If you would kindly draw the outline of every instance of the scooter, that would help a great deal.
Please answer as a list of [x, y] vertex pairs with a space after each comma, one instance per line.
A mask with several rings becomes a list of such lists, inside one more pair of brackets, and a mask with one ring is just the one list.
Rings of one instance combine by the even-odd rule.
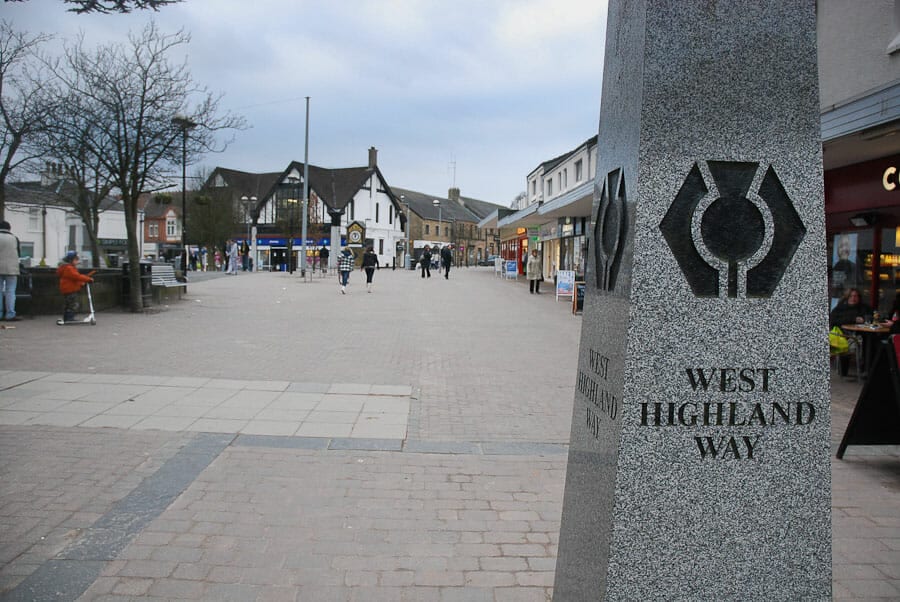
[[95, 311], [93, 306], [90, 283], [85, 284], [88, 299], [90, 314], [82, 320], [75, 320], [65, 321], [62, 319], [57, 320], [57, 325], [63, 326], [68, 325], [83, 325], [85, 324], [96, 325]]

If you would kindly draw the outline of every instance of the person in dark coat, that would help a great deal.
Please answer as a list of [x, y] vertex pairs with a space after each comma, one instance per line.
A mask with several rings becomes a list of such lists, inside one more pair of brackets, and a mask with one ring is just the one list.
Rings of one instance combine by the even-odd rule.
[[325, 274], [327, 270], [328, 266], [328, 259], [330, 255], [330, 252], [327, 247], [323, 244], [318, 252], [319, 262], [322, 273]]
[[421, 277], [426, 279], [426, 273], [428, 278], [431, 276], [430, 271], [432, 256], [430, 246], [426, 245], [420, 258], [421, 272]]
[[372, 282], [375, 269], [380, 269], [377, 255], [374, 251], [373, 247], [369, 246], [366, 250], [362, 258], [361, 269], [365, 271], [366, 275], [367, 292], [372, 293]]
[[861, 301], [861, 296], [859, 290], [855, 288], [851, 288], [847, 290], [845, 297], [831, 310], [829, 317], [829, 327], [840, 326], [846, 324], [863, 323], [872, 313], [871, 307]]
[[453, 262], [453, 258], [452, 251], [450, 245], [449, 245], [442, 248], [440, 252], [441, 259], [441, 263], [444, 270], [445, 279], [449, 279], [449, 274], [451, 266]]

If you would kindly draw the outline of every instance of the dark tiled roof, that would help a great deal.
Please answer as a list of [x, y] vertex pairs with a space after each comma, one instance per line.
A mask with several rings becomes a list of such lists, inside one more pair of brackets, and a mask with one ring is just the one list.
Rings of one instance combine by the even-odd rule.
[[[72, 207], [72, 203], [68, 200], [76, 196], [76, 187], [71, 184], [45, 186], [36, 180], [28, 182], [21, 182], [7, 183], [5, 187], [6, 201], [9, 204], [58, 206], [66, 208]], [[120, 211], [124, 210], [122, 202], [112, 197], [106, 197], [100, 205], [100, 210], [103, 211], [111, 209]]]
[[[435, 220], [439, 218], [449, 221], [460, 221], [477, 223], [485, 216], [501, 206], [468, 197], [460, 197], [461, 204], [444, 197], [393, 187], [394, 195], [399, 199], [400, 195], [404, 195], [404, 202], [408, 203], [412, 211], [424, 219]], [[434, 198], [441, 201], [440, 210], [433, 203]]]
[[[338, 169], [324, 168], [309, 164], [309, 187], [329, 208], [344, 209], [367, 180], [374, 174], [378, 176], [390, 196], [394, 196], [377, 168], [363, 167], [337, 168]], [[284, 171], [258, 174], [217, 167], [207, 182], [208, 187], [216, 173], [220, 175], [237, 197], [244, 196], [258, 196], [260, 207], [268, 199], [275, 195], [277, 187], [292, 170], [303, 174], [304, 166], [302, 162], [292, 161]]]

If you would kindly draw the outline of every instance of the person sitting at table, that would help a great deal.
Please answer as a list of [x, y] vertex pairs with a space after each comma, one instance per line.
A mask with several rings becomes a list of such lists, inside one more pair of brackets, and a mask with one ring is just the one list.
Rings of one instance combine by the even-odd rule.
[[855, 288], [850, 288], [841, 300], [830, 313], [829, 318], [829, 327], [840, 326], [847, 324], [864, 323], [867, 316], [872, 314], [872, 309], [866, 304], [861, 301], [861, 296], [859, 290]]

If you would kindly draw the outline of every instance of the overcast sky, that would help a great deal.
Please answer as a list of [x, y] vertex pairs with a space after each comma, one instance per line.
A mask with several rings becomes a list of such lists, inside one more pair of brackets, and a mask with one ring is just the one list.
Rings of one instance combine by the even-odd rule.
[[0, 14], [21, 30], [71, 38], [81, 30], [92, 45], [122, 39], [152, 18], [166, 34], [184, 28], [193, 38], [174, 62], [187, 58], [193, 80], [225, 94], [221, 108], [243, 115], [252, 128], [238, 133], [226, 152], [207, 156], [201, 164], [251, 171], [280, 171], [292, 160], [304, 160], [305, 96], [310, 96], [310, 163], [324, 167], [365, 166], [369, 146], [378, 148], [378, 163], [389, 185], [444, 196], [453, 183], [467, 196], [506, 205], [524, 188], [527, 174], [543, 161], [566, 152], [597, 133], [599, 114], [607, 2], [594, 0], [190, 0], [154, 11], [141, 11], [126, 15], [75, 15], [59, 0], [30, 0], [23, 3], [0, 3]]

